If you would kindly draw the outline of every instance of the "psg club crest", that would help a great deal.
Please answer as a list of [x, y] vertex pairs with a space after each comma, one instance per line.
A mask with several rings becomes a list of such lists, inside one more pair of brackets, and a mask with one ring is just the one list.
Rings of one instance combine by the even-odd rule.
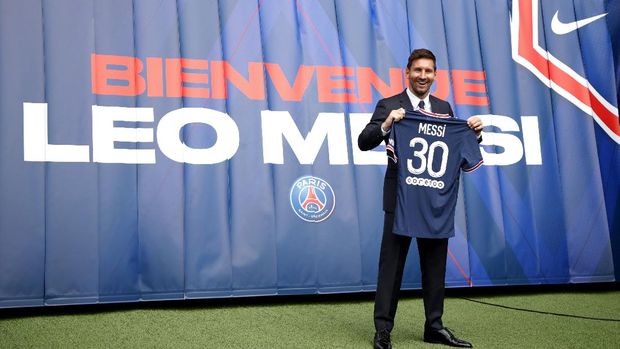
[[324, 180], [320, 178], [312, 176], [305, 176], [298, 179], [291, 187], [290, 196], [291, 207], [298, 217], [305, 221], [317, 223], [325, 220], [331, 215], [335, 207], [335, 195], [331, 186]]

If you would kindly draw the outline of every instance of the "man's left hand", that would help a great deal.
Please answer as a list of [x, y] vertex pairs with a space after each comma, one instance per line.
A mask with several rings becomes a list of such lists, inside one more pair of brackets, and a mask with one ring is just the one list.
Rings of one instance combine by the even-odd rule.
[[476, 136], [479, 138], [481, 134], [483, 128], [483, 124], [481, 119], [480, 118], [476, 116], [471, 116], [467, 121], [468, 126], [473, 130], [476, 132]]

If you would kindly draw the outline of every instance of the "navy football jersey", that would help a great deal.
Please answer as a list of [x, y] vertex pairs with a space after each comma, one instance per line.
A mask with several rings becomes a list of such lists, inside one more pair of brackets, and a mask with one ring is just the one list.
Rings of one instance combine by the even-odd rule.
[[466, 121], [453, 118], [447, 115], [430, 113], [425, 111], [408, 111], [405, 118], [393, 125], [387, 147], [388, 157], [398, 165], [397, 199], [393, 232], [400, 235], [427, 238], [448, 238], [454, 236], [454, 218], [458, 192], [460, 171], [470, 172], [482, 165], [483, 161], [475, 133], [468, 126]]

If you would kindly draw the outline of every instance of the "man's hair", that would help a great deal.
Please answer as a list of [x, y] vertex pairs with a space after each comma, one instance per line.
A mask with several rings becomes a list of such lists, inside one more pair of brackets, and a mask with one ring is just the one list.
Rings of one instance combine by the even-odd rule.
[[434, 66], [434, 70], [436, 70], [436, 57], [430, 50], [422, 48], [420, 49], [416, 49], [412, 51], [410, 55], [408, 60], [407, 69], [410, 69], [412, 65], [415, 60], [423, 58], [430, 59], [433, 61]]

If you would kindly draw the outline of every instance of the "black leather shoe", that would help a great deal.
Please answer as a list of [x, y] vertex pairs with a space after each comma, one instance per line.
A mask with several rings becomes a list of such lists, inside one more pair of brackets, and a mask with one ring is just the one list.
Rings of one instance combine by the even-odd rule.
[[374, 338], [374, 349], [392, 349], [390, 337], [390, 332], [387, 330], [376, 331]]
[[472, 344], [468, 342], [455, 337], [453, 333], [449, 329], [444, 327], [440, 330], [431, 330], [425, 331], [424, 336], [424, 341], [430, 343], [438, 343], [454, 347], [473, 348]]

